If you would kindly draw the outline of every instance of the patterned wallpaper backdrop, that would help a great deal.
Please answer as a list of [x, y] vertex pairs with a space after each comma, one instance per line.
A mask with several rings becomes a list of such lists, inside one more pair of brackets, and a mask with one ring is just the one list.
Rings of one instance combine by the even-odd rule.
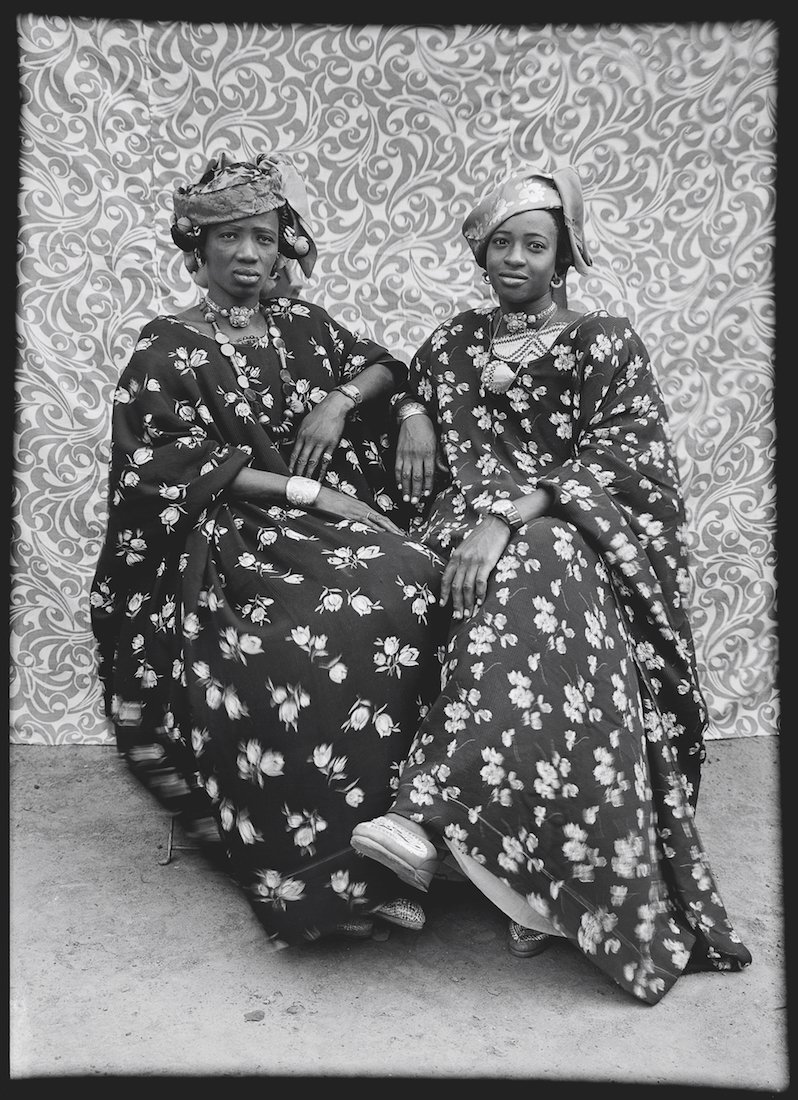
[[19, 248], [17, 416], [11, 633], [12, 742], [50, 744], [111, 742], [95, 677], [87, 593], [104, 526], [111, 392], [141, 328], [150, 314], [187, 308], [198, 296], [168, 235], [174, 183], [198, 176], [209, 154], [289, 150], [308, 181], [321, 260], [305, 293], [346, 325], [359, 322], [400, 357], [408, 358], [437, 322], [488, 294], [459, 231], [464, 215], [484, 189], [516, 164], [546, 157], [576, 165], [584, 183], [595, 275], [568, 277], [571, 306], [625, 312], [647, 342], [668, 401], [688, 499], [694, 572], [694, 625], [715, 738], [777, 733], [772, 384], [776, 30], [771, 22], [562, 26], [461, 25], [457, 26], [212, 24], [26, 15], [18, 17], [22, 133]]

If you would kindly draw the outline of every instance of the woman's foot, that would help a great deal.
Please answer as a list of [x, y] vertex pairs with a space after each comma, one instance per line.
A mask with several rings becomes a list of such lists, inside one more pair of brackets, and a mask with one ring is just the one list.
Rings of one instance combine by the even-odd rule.
[[417, 903], [406, 898], [399, 897], [384, 903], [370, 912], [372, 916], [399, 927], [415, 931], [419, 931], [423, 928], [426, 918], [423, 908]]
[[391, 813], [357, 825], [353, 831], [350, 843], [355, 851], [376, 861], [389, 868], [404, 882], [426, 892], [438, 864], [438, 851], [424, 833], [422, 828]]
[[509, 925], [508, 946], [510, 953], [516, 957], [525, 958], [536, 956], [546, 950], [550, 945], [553, 938], [550, 934], [539, 932], [521, 925], [514, 921], [510, 921]]

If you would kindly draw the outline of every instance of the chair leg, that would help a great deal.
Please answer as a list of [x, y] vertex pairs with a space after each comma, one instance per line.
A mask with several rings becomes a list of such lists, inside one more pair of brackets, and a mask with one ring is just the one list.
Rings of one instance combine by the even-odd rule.
[[165, 857], [158, 860], [158, 863], [163, 866], [167, 865], [171, 862], [174, 845], [173, 843], [174, 837], [174, 816], [170, 816], [168, 834]]
[[164, 857], [159, 859], [158, 863], [163, 866], [168, 865], [172, 860], [172, 855], [174, 851], [200, 851], [199, 845], [180, 845], [174, 843], [175, 821], [175, 815], [170, 816], [168, 835], [166, 846], [166, 853]]

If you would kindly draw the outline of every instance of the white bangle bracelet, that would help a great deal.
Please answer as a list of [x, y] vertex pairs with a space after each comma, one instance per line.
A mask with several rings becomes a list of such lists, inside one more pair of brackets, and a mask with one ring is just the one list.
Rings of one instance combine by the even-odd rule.
[[321, 483], [312, 479], [299, 476], [290, 476], [287, 481], [285, 488], [286, 499], [290, 504], [302, 507], [310, 506], [314, 504], [319, 494], [321, 487]]
[[426, 407], [421, 402], [408, 402], [399, 408], [396, 414], [397, 422], [400, 423], [411, 416], [418, 414], [423, 414], [428, 415]]

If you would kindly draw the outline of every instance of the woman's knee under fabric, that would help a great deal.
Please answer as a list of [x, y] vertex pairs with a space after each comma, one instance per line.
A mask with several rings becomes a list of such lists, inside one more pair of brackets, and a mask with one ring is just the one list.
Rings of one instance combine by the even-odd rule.
[[[585, 677], [609, 660], [614, 663], [629, 657], [626, 633], [615, 602], [607, 570], [601, 558], [590, 548], [572, 524], [546, 516], [534, 521], [513, 538], [490, 576], [486, 598], [469, 619], [451, 623], [441, 684], [445, 687], [452, 675], [456, 675], [465, 691], [469, 677], [478, 685], [488, 668], [498, 663], [510, 669], [522, 656], [523, 676], [541, 675], [541, 661], [546, 663], [546, 674], [566, 683], [574, 676]], [[633, 677], [627, 660], [624, 665], [624, 675]], [[556, 661], [544, 661], [547, 655], [556, 655]]]

